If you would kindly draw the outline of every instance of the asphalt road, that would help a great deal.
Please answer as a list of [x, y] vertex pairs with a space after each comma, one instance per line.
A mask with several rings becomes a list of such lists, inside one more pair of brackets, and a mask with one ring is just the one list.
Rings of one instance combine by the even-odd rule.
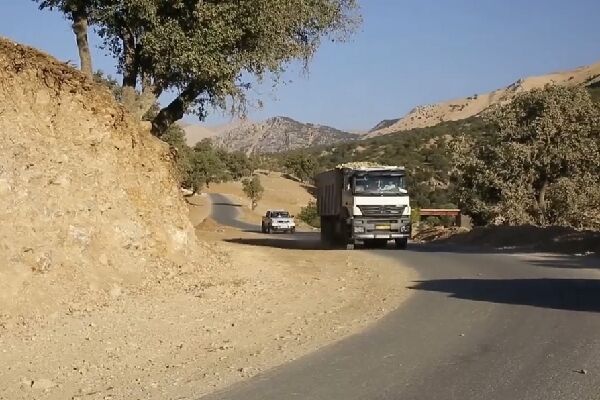
[[[523, 399], [600, 399], [600, 260], [587, 257], [496, 254], [426, 246], [410, 245], [408, 251], [384, 250], [377, 251], [417, 270], [420, 276], [419, 281], [411, 283], [412, 296], [404, 305], [367, 330], [302, 358], [202, 399], [262, 400], [309, 399], [329, 400], [484, 399], [514, 400]], [[213, 217], [220, 222], [236, 226], [237, 208], [227, 205], [227, 198], [215, 194]], [[298, 241], [317, 243], [313, 235], [259, 238], [246, 244], [296, 247]], [[256, 229], [253, 225], [245, 224], [242, 229]]]

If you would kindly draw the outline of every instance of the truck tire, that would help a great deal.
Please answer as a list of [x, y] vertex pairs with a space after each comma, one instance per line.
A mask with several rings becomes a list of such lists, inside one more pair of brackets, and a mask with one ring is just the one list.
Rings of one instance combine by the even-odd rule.
[[407, 238], [403, 238], [401, 239], [395, 239], [396, 248], [399, 249], [403, 250], [407, 249], [408, 241], [408, 239]]
[[261, 233], [264, 233], [262, 234], [266, 233], [266, 231], [265, 226], [263, 221], [261, 224]]
[[321, 240], [324, 246], [329, 248], [335, 246], [335, 234], [334, 230], [335, 228], [332, 219], [327, 217], [321, 217]]
[[296, 228], [294, 227], [290, 229], [290, 233], [293, 234], [295, 234], [296, 230]]
[[268, 226], [267, 224], [266, 232], [267, 234], [271, 234], [272, 232], [272, 228], [270, 224]]

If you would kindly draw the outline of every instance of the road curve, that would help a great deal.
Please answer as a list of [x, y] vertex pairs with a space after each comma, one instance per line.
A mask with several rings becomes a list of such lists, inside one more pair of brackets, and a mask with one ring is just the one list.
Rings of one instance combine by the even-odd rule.
[[[420, 280], [411, 284], [412, 297], [399, 309], [391, 313], [378, 323], [362, 332], [316, 352], [202, 399], [262, 400], [307, 399], [331, 400], [480, 399], [490, 400], [545, 399], [600, 399], [600, 260], [587, 257], [494, 254], [463, 251], [432, 246], [411, 246], [408, 251], [379, 251], [419, 271]], [[214, 206], [213, 216], [218, 222], [236, 226], [237, 214], [232, 206]], [[227, 198], [213, 194], [213, 202], [227, 204]]]

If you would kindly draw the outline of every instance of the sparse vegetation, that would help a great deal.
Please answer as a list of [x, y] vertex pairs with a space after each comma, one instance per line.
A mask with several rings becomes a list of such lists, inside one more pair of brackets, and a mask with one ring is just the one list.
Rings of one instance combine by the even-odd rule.
[[287, 157], [284, 161], [284, 166], [287, 172], [293, 176], [297, 178], [302, 182], [306, 182], [311, 179], [314, 175], [317, 169], [317, 164], [314, 158], [310, 154], [300, 151]]
[[306, 206], [302, 208], [298, 216], [300, 220], [313, 227], [320, 228], [320, 218], [317, 211], [316, 202], [311, 200]]
[[259, 175], [255, 175], [251, 178], [247, 178], [242, 181], [243, 190], [246, 195], [251, 201], [251, 209], [254, 210], [257, 206], [263, 195], [264, 189], [261, 183]]

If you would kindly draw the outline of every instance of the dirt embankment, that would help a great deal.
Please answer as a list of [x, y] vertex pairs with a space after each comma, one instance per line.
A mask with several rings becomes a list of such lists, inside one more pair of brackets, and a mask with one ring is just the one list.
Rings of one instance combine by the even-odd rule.
[[[168, 148], [126, 115], [105, 88], [96, 85], [69, 67], [37, 51], [0, 39], [0, 256], [0, 399], [191, 399], [297, 357], [361, 329], [404, 301], [412, 274], [391, 261], [364, 254], [294, 248], [262, 242], [262, 237], [204, 223], [205, 231], [194, 232], [190, 219], [199, 224], [210, 213], [204, 198], [190, 199], [198, 204], [189, 212], [173, 177]], [[271, 200], [280, 207], [304, 206], [308, 198], [292, 197], [294, 204]]]
[[33, 49], [0, 39], [0, 259], [0, 308], [5, 315], [45, 315], [59, 310], [96, 307], [107, 301], [112, 294], [155, 284], [167, 273], [198, 273], [203, 267], [196, 259], [211, 264], [209, 251], [199, 246], [173, 175], [168, 147], [127, 115], [106, 88], [95, 84], [73, 69]]

